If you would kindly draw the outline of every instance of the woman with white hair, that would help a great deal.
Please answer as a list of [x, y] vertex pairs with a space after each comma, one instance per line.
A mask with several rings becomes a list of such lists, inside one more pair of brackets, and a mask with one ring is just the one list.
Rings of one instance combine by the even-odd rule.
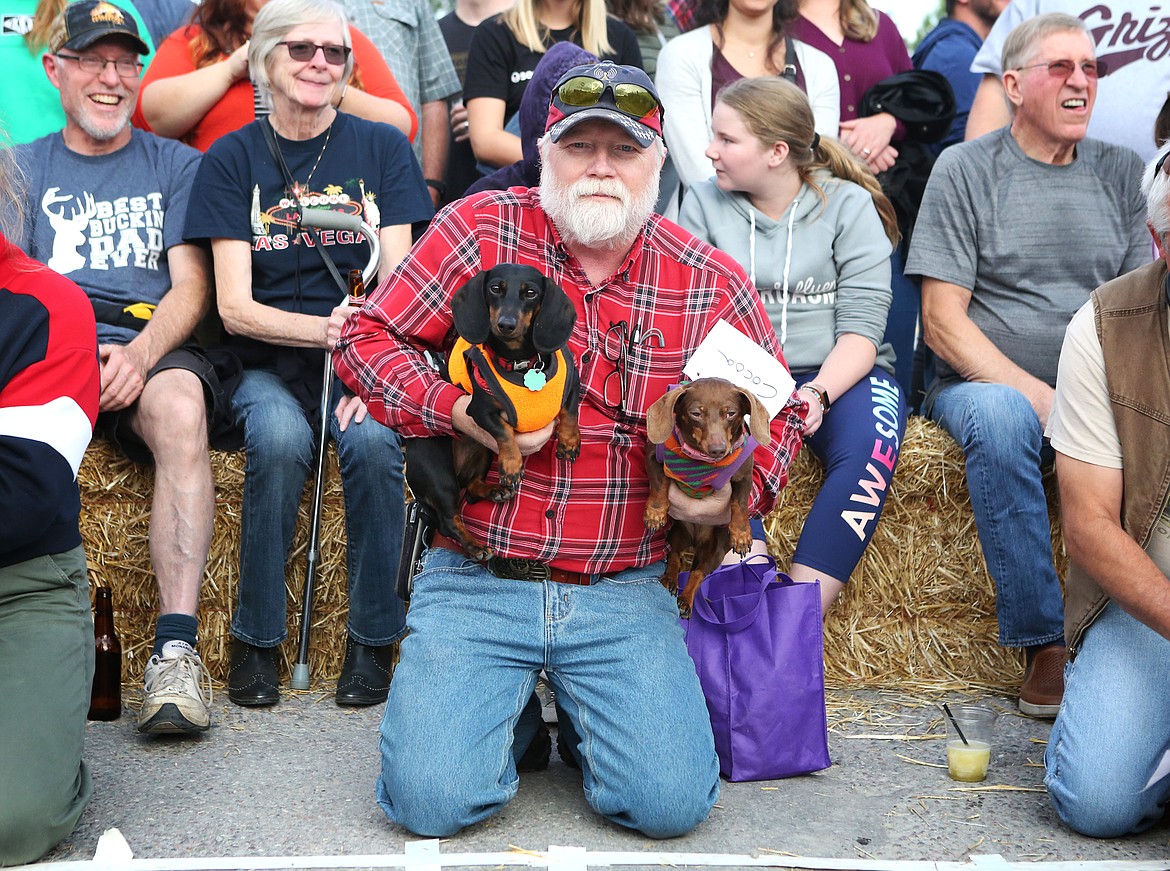
[[[359, 235], [341, 230], [309, 231], [300, 223], [303, 211], [321, 209], [359, 215], [378, 231], [381, 243], [380, 274], [385, 277], [410, 248], [410, 223], [431, 218], [430, 197], [406, 136], [391, 126], [353, 117], [335, 108], [354, 63], [343, 9], [331, 0], [272, 0], [255, 16], [248, 58], [253, 77], [272, 96], [271, 114], [219, 139], [204, 157], [191, 195], [186, 237], [211, 241], [219, 313], [245, 369], [231, 404], [244, 433], [247, 462], [243, 492], [239, 604], [234, 616], [229, 698], [241, 705], [272, 705], [280, 699], [276, 649], [286, 637], [285, 567], [304, 486], [311, 469], [324, 355], [334, 345], [349, 308], [339, 305], [344, 292], [326, 262], [327, 254], [341, 275], [367, 264], [367, 247]], [[398, 437], [389, 429], [367, 420], [364, 404], [337, 385], [328, 429], [336, 442], [346, 507], [349, 601], [347, 652], [337, 690], [338, 704], [367, 705], [386, 700], [394, 645], [404, 632], [404, 608], [394, 589], [404, 519], [403, 464]]]
[[[205, 0], [194, 9], [192, 23], [176, 31], [162, 42], [143, 80], [133, 124], [165, 137], [179, 139], [205, 152], [215, 140], [268, 112], [268, 97], [249, 69], [249, 39], [252, 35], [254, 18], [267, 0]], [[346, 26], [353, 51], [353, 72], [335, 99], [336, 108], [359, 117], [391, 124], [414, 139], [418, 120], [383, 57], [371, 41], [354, 27]], [[294, 20], [302, 19], [306, 6], [288, 8]]]

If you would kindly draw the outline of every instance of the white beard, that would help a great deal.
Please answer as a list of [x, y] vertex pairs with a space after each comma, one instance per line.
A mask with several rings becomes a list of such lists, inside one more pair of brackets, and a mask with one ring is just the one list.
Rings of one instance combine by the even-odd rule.
[[[628, 247], [651, 215], [657, 202], [659, 185], [657, 176], [636, 196], [617, 179], [582, 179], [569, 185], [561, 185], [552, 172], [546, 171], [541, 174], [541, 206], [567, 242], [583, 246], [614, 250]], [[610, 202], [590, 199], [595, 193], [616, 198]]]

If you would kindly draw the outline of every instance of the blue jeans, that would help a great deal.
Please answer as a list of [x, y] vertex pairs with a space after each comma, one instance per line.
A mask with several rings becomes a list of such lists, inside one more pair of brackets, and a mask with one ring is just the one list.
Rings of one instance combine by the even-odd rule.
[[[244, 431], [246, 462], [242, 508], [239, 603], [231, 626], [234, 637], [263, 648], [279, 645], [287, 636], [285, 570], [297, 515], [307, 480], [315, 468], [315, 431], [301, 406], [275, 371], [248, 368], [232, 398], [233, 410]], [[394, 590], [405, 516], [403, 457], [397, 434], [370, 418], [341, 432], [335, 415], [330, 414], [331, 436], [336, 443], [343, 489], [347, 537], [348, 633], [357, 642], [377, 646], [392, 643], [403, 635], [405, 623], [404, 605]], [[334, 380], [334, 405], [342, 395], [341, 382]]]
[[1166, 699], [1170, 689], [1170, 642], [1111, 602], [1088, 630], [1077, 656], [1066, 666], [1064, 698], [1046, 748], [1046, 782], [1054, 809], [1067, 825], [1078, 832], [1093, 837], [1115, 837], [1148, 829], [1161, 819], [1170, 794], [1170, 778], [1164, 776], [1146, 789], [1147, 784], [1170, 745], [1170, 719], [1166, 712]]
[[1063, 596], [1053, 562], [1048, 509], [1041, 476], [1042, 454], [1052, 451], [1044, 442], [1039, 419], [1026, 398], [1016, 389], [1000, 384], [960, 382], [947, 386], [928, 399], [928, 414], [958, 442], [966, 457], [966, 475], [979, 538], [989, 573], [997, 588], [997, 612], [1000, 645], [1027, 648], [1063, 639]]
[[[518, 783], [512, 734], [543, 667], [560, 706], [576, 730], [586, 799], [596, 812], [612, 821], [656, 839], [685, 834], [705, 819], [719, 794], [719, 774], [708, 712], [692, 661], [686, 650], [675, 599], [659, 584], [663, 563], [627, 570], [588, 586], [500, 579], [462, 555], [436, 547], [426, 554], [424, 569], [416, 576], [408, 622], [410, 633], [403, 642], [381, 729], [382, 773], [377, 785], [377, 800], [392, 821], [421, 836], [448, 836], [501, 810], [515, 795]], [[527, 744], [528, 736], [516, 735], [516, 746]]]

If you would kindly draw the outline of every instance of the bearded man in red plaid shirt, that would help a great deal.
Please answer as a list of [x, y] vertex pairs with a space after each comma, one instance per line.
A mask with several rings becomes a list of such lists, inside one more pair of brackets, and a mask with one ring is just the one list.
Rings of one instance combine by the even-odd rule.
[[[475, 194], [444, 209], [404, 261], [347, 323], [334, 356], [340, 376], [359, 394], [374, 417], [408, 437], [454, 435], [496, 445], [468, 416], [469, 395], [437, 376], [423, 353], [448, 349], [452, 332], [451, 294], [479, 271], [506, 262], [533, 266], [560, 284], [579, 315], [569, 345], [581, 374], [581, 453], [575, 462], [557, 458], [553, 427], [517, 436], [526, 459], [524, 477], [513, 500], [464, 504], [460, 514], [469, 531], [511, 564], [526, 563], [542, 581], [520, 580], [472, 560], [441, 539], [428, 550], [414, 586], [407, 628], [381, 729], [383, 761], [377, 799], [391, 820], [420, 835], [445, 837], [502, 809], [518, 789], [515, 759], [526, 748], [536, 725], [516, 727], [542, 668], [555, 691], [568, 753], [581, 768], [587, 800], [598, 814], [656, 839], [685, 834], [705, 819], [719, 794], [718, 764], [704, 698], [682, 638], [675, 598], [660, 585], [666, 539], [641, 523], [649, 490], [645, 462], [647, 408], [682, 378], [683, 365], [718, 320], [725, 319], [780, 359], [775, 333], [746, 275], [732, 259], [653, 213], [663, 155], [660, 101], [643, 71], [606, 62], [570, 69], [555, 89], [541, 149], [541, 187]], [[793, 397], [772, 423], [772, 442], [754, 452], [753, 516], [770, 512], [801, 442], [803, 402]], [[730, 487], [700, 501], [672, 492], [672, 516], [696, 522], [727, 523]]]

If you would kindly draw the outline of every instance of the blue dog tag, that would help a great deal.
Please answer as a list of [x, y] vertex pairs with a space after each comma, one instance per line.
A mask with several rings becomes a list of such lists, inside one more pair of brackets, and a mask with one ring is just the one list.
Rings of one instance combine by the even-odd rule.
[[525, 374], [523, 380], [524, 386], [532, 392], [538, 392], [543, 389], [547, 382], [547, 379], [543, 371], [533, 370], [529, 369]]

